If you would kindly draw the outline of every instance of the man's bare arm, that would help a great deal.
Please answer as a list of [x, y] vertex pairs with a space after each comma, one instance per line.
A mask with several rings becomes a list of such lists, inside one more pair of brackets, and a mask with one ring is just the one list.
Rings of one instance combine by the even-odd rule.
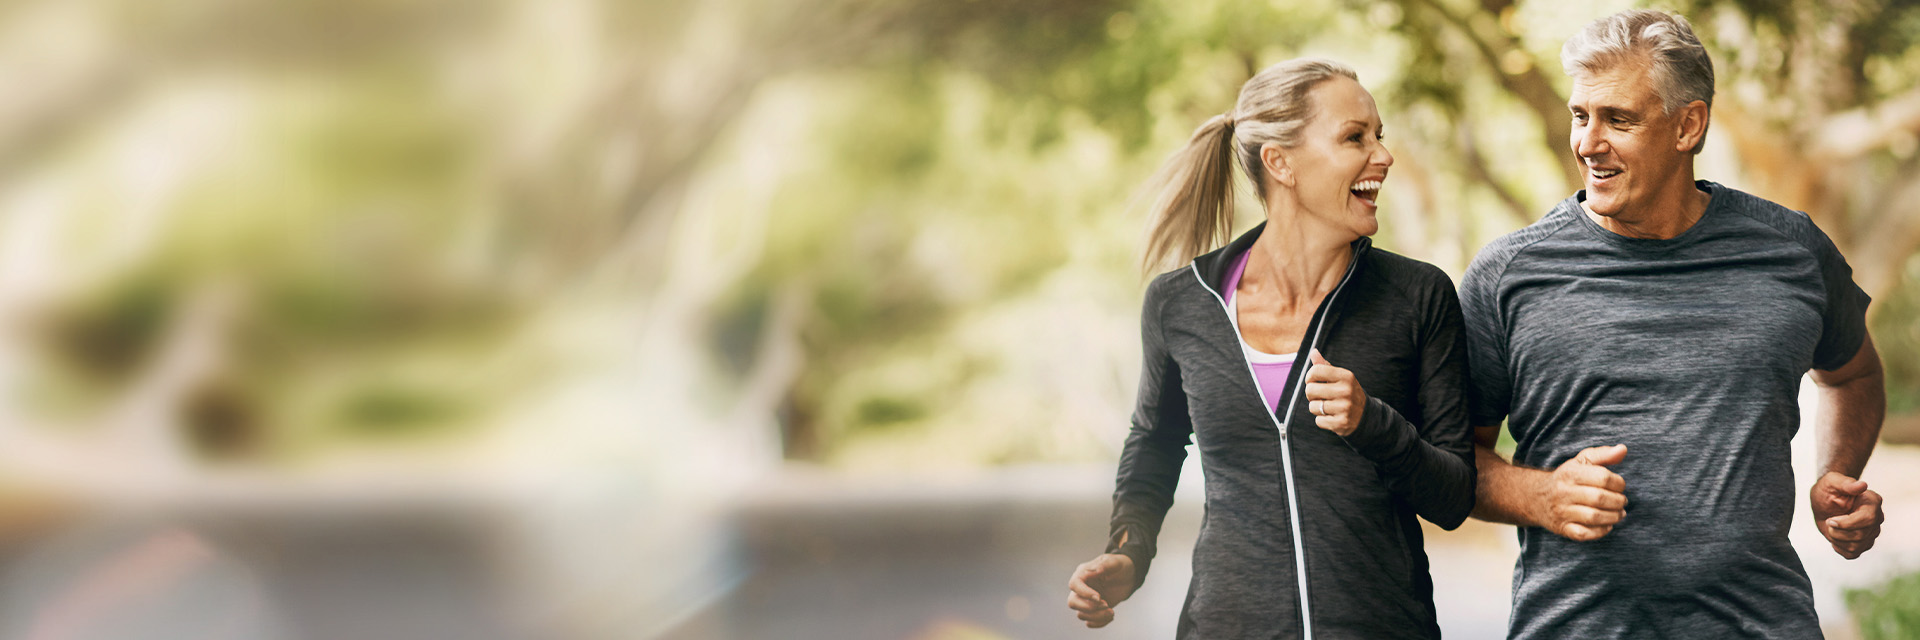
[[1514, 465], [1494, 451], [1499, 426], [1475, 426], [1475, 453], [1478, 476], [1474, 517], [1493, 522], [1545, 528], [1559, 535], [1578, 541], [1593, 540], [1607, 535], [1625, 515], [1624, 479], [1606, 468], [1623, 460], [1627, 449], [1621, 445], [1587, 448], [1552, 471]]
[[1828, 539], [1836, 553], [1853, 560], [1871, 548], [1879, 535], [1884, 518], [1882, 497], [1859, 478], [1877, 441], [1885, 413], [1884, 375], [1878, 355], [1869, 335], [1849, 362], [1832, 371], [1812, 370], [1811, 375], [1817, 389], [1816, 425], [1816, 467], [1820, 472], [1809, 492], [1810, 505], [1817, 529]]
[[1851, 478], [1859, 478], [1876, 444], [1884, 419], [1886, 404], [1884, 374], [1878, 354], [1869, 335], [1848, 363], [1832, 371], [1812, 370], [1810, 374], [1817, 388], [1816, 431], [1817, 469], [1821, 472], [1837, 472]]

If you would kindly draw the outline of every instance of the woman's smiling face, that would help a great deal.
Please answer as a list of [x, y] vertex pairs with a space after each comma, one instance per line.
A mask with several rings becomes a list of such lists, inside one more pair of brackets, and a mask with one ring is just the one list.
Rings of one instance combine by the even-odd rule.
[[1354, 237], [1369, 236], [1378, 231], [1377, 199], [1393, 158], [1382, 143], [1384, 136], [1381, 120], [1373, 98], [1356, 80], [1338, 76], [1315, 87], [1310, 95], [1315, 114], [1301, 132], [1300, 145], [1283, 151], [1293, 178], [1292, 193], [1299, 203], [1298, 214], [1304, 218], [1352, 233]]

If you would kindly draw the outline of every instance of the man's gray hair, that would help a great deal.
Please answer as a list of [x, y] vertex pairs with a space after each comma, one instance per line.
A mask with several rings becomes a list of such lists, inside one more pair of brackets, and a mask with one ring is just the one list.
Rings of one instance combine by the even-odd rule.
[[[1611, 69], [1624, 64], [1650, 63], [1650, 72], [1666, 115], [1698, 99], [1711, 108], [1714, 92], [1714, 70], [1709, 56], [1685, 18], [1656, 10], [1634, 9], [1596, 20], [1566, 42], [1561, 53], [1563, 71], [1574, 78]], [[1705, 140], [1703, 132], [1701, 143], [1692, 150], [1697, 154]]]

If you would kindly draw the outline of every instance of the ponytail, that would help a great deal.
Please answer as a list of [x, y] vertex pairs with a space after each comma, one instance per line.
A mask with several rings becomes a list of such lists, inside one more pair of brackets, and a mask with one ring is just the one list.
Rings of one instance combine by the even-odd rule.
[[1212, 117], [1196, 130], [1184, 148], [1171, 157], [1149, 185], [1155, 196], [1150, 213], [1150, 231], [1142, 267], [1149, 274], [1172, 268], [1229, 241], [1234, 220], [1232, 172], [1234, 121], [1225, 114]]
[[1184, 147], [1172, 156], [1151, 181], [1147, 193], [1153, 195], [1148, 240], [1142, 266], [1148, 275], [1178, 266], [1230, 241], [1234, 220], [1233, 163], [1237, 147], [1246, 176], [1252, 180], [1256, 195], [1264, 202], [1267, 197], [1260, 152], [1268, 142], [1288, 149], [1298, 145], [1300, 133], [1313, 114], [1312, 88], [1333, 77], [1358, 78], [1352, 69], [1336, 61], [1314, 58], [1299, 58], [1270, 66], [1244, 83], [1234, 109], [1225, 114], [1213, 117], [1198, 128]]

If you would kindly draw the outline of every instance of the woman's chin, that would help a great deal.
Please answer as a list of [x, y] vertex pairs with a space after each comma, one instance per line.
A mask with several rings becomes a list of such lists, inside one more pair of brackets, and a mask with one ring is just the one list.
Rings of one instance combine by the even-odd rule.
[[1354, 230], [1358, 237], [1370, 237], [1376, 234], [1379, 229], [1379, 224], [1376, 218], [1372, 216], [1367, 216], [1365, 220], [1356, 225]]

